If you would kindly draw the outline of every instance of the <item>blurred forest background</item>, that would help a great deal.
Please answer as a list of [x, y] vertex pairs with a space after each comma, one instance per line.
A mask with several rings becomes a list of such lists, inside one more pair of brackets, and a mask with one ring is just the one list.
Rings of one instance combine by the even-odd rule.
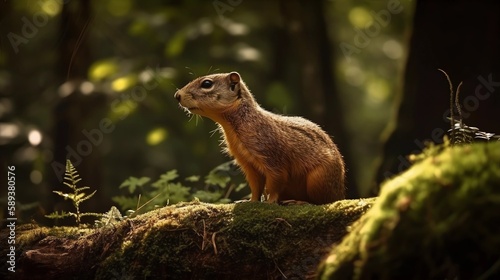
[[[463, 79], [462, 95], [476, 97], [463, 105], [486, 114], [470, 124], [498, 131], [498, 113], [483, 104], [498, 105], [498, 71], [499, 36], [498, 4], [471, 4], [461, 1], [437, 4], [407, 0], [361, 1], [277, 1], [219, 0], [212, 1], [112, 0], [93, 1], [77, 0], [42, 0], [8, 1], [1, 2], [0, 111], [1, 186], [6, 182], [7, 165], [16, 166], [16, 204], [34, 217], [52, 211], [62, 200], [51, 192], [65, 189], [61, 182], [66, 157], [71, 160], [83, 179], [82, 183], [98, 191], [86, 207], [93, 212], [104, 212], [113, 204], [112, 197], [125, 194], [119, 185], [130, 176], [158, 178], [167, 171], [176, 169], [181, 178], [193, 179], [192, 175], [203, 176], [230, 159], [220, 152], [218, 133], [212, 133], [217, 126], [209, 119], [188, 118], [172, 95], [194, 77], [217, 72], [238, 71], [263, 107], [277, 113], [303, 116], [317, 122], [334, 138], [345, 158], [348, 169], [348, 197], [353, 198], [374, 195], [378, 183], [407, 167], [403, 157], [420, 148], [426, 139], [440, 142], [449, 125], [443, 117], [449, 107], [449, 90], [447, 80], [436, 68], [447, 70], [456, 87]], [[231, 199], [241, 199], [250, 191], [246, 187]], [[206, 184], [200, 180], [190, 191], [206, 188]], [[6, 188], [2, 188], [0, 195], [5, 203]], [[476, 88], [481, 83], [484, 90], [478, 96]]]

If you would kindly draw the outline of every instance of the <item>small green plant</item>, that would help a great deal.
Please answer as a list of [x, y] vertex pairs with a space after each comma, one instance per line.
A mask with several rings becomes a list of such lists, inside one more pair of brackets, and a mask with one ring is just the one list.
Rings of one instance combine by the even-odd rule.
[[104, 213], [100, 219], [95, 221], [95, 226], [98, 228], [114, 225], [122, 221], [124, 218], [121, 214], [119, 210], [114, 206], [112, 206], [108, 212]]
[[80, 226], [81, 222], [81, 218], [85, 216], [92, 216], [99, 217], [103, 214], [95, 213], [80, 213], [80, 204], [84, 201], [90, 199], [96, 192], [96, 190], [88, 195], [83, 191], [91, 188], [87, 186], [79, 188], [78, 189], [77, 185], [81, 180], [80, 176], [70, 160], [66, 160], [66, 167], [63, 184], [69, 187], [72, 191], [72, 193], [66, 193], [59, 191], [52, 191], [66, 200], [67, 199], [71, 200], [74, 207], [77, 213], [61, 211], [61, 214], [57, 211], [45, 216], [48, 218], [55, 219], [61, 219], [67, 217], [74, 217], [77, 224]]
[[[204, 177], [203, 186], [198, 186], [201, 180], [200, 176], [190, 176], [185, 178], [183, 183], [178, 180], [179, 175], [175, 169], [162, 174], [158, 180], [150, 184], [151, 179], [147, 177], [130, 177], [121, 184], [120, 188], [127, 189], [129, 195], [113, 197], [113, 201], [119, 204], [121, 209], [128, 212], [129, 217], [138, 214], [139, 210], [146, 212], [160, 206], [174, 204], [178, 202], [187, 201], [197, 198], [201, 201], [213, 203], [227, 203], [231, 201], [229, 197], [233, 192], [238, 192], [246, 186], [246, 183], [235, 183], [235, 175], [232, 161], [217, 166]], [[142, 203], [141, 200], [146, 202]]]
[[[239, 192], [248, 185], [243, 181], [237, 182], [234, 177], [234, 168], [235, 166], [234, 161], [228, 161], [212, 169], [204, 178], [204, 184], [202, 188], [197, 190], [193, 195], [195, 197], [204, 202], [219, 203], [227, 203], [231, 202], [230, 195], [234, 192]], [[186, 178], [186, 181], [198, 182], [199, 176], [193, 176]], [[191, 180], [197, 177], [198, 180]]]
[[[152, 180], [147, 177], [143, 177], [139, 178], [135, 177], [130, 177], [121, 184], [119, 188], [127, 188], [129, 194], [134, 196], [116, 196], [112, 198], [114, 202], [118, 203], [121, 209], [127, 211], [129, 217], [138, 214], [138, 211], [142, 209], [145, 212], [149, 211], [160, 205], [167, 205], [171, 203], [175, 203], [188, 200], [190, 197], [189, 188], [173, 181], [178, 177], [177, 170], [172, 170], [160, 175], [159, 179], [151, 184], [145, 185]], [[146, 202], [141, 204], [141, 200]]]

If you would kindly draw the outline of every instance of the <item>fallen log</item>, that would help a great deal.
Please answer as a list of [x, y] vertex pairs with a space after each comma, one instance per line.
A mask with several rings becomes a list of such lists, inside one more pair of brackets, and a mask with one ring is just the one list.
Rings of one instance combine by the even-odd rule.
[[[208, 204], [197, 201], [169, 206], [129, 219], [97, 229], [59, 228], [49, 228], [32, 225], [25, 225], [18, 229], [16, 235], [16, 272], [9, 272], [4, 262], [2, 272], [4, 277], [20, 279], [135, 279], [299, 279], [314, 277], [319, 263], [332, 246], [340, 241], [347, 232], [348, 227], [368, 210], [376, 199], [345, 200], [326, 205], [294, 205], [282, 206], [264, 203]], [[7, 254], [6, 249], [2, 249], [2, 254]], [[2, 232], [2, 239], [7, 232]]]

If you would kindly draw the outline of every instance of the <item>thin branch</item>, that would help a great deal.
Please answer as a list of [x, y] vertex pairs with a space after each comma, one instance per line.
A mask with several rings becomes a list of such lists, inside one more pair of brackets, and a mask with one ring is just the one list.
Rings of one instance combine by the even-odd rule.
[[201, 250], [204, 251], [205, 247], [206, 246], [205, 241], [207, 238], [206, 224], [204, 219], [202, 220], [203, 224], [203, 234]]
[[455, 99], [455, 106], [457, 107], [458, 115], [459, 113], [460, 122], [460, 126], [461, 130], [463, 128], [462, 115], [461, 109], [459, 103], [459, 95], [460, 89], [462, 85], [463, 82], [459, 82], [461, 83], [458, 85], [456, 94]]
[[133, 214], [129, 215], [131, 216], [135, 214], [141, 209], [155, 199], [159, 196], [160, 196], [161, 193], [158, 193], [158, 194], [143, 204], [143, 205], [136, 209], [136, 210]]
[[218, 252], [215, 240], [217, 232], [214, 232], [212, 235], [212, 243], [214, 250], [215, 255], [219, 254], [218, 253]]

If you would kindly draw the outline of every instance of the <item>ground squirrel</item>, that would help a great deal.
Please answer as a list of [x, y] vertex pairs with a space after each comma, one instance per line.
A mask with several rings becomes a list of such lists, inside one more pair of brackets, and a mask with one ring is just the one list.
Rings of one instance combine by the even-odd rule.
[[325, 204], [345, 198], [344, 176], [345, 170], [343, 159], [338, 149], [329, 136], [316, 124], [301, 117], [284, 116], [272, 113], [259, 106], [237, 71], [200, 77], [192, 81], [174, 94], [181, 106], [192, 113], [207, 117], [218, 123], [219, 128], [223, 135], [227, 153], [233, 156], [245, 175], [251, 190], [251, 201], [260, 201], [262, 195], [266, 194], [269, 202], [278, 202], [286, 200], [304, 201], [316, 204]]

